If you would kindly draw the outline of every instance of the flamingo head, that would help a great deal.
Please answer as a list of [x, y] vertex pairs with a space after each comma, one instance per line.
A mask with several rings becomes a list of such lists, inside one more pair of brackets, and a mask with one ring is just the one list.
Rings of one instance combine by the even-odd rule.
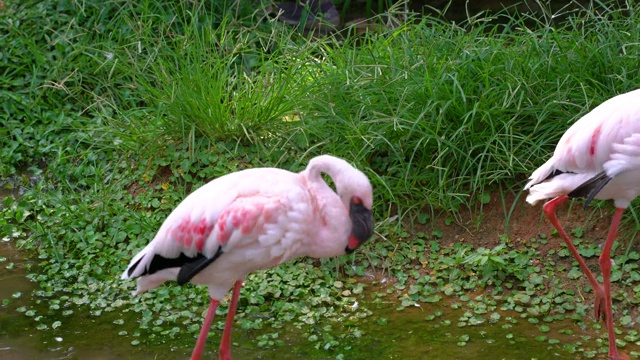
[[366, 207], [364, 204], [363, 199], [355, 195], [351, 197], [349, 209], [349, 214], [352, 224], [352, 228], [346, 249], [346, 253], [351, 253], [370, 238], [372, 236], [374, 229], [374, 223], [371, 209]]

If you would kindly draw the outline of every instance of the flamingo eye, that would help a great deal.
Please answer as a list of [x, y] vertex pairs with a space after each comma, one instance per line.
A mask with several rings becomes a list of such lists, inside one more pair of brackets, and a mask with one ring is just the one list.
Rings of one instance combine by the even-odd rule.
[[362, 202], [361, 198], [360, 198], [356, 196], [354, 196], [351, 201], [353, 201], [351, 202], [357, 205], [361, 205], [362, 203]]

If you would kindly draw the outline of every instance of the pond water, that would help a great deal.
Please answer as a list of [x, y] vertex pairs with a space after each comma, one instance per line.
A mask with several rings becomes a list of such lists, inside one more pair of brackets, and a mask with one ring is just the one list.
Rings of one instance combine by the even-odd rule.
[[[350, 350], [342, 351], [345, 359], [523, 359], [582, 359], [582, 351], [573, 354], [564, 348], [566, 344], [577, 344], [592, 349], [596, 348], [595, 337], [605, 335], [590, 329], [583, 329], [573, 321], [567, 320], [546, 324], [551, 329], [543, 334], [537, 325], [532, 324], [515, 312], [500, 312], [501, 320], [493, 324], [487, 322], [477, 325], [460, 327], [456, 325], [467, 309], [463, 306], [456, 308], [460, 300], [445, 298], [435, 304], [424, 304], [398, 311], [396, 301], [364, 304], [374, 314], [358, 323], [363, 335], [356, 339], [348, 339]], [[16, 311], [18, 307], [33, 303], [29, 292], [36, 287], [25, 276], [30, 260], [9, 242], [0, 241], [0, 299], [11, 299], [9, 305], [0, 307], [0, 358], [9, 360], [48, 359], [187, 359], [195, 339], [184, 339], [171, 340], [164, 344], [143, 344], [136, 346], [131, 344], [132, 337], [117, 335], [123, 327], [113, 325], [113, 319], [123, 317], [123, 313], [96, 317], [89, 315], [87, 309], [76, 308], [72, 315], [64, 318], [64, 326], [57, 330], [35, 331], [35, 322], [24, 314]], [[235, 326], [232, 351], [234, 359], [307, 359], [336, 358], [314, 349], [313, 344], [304, 338], [301, 331], [294, 328], [277, 330], [284, 345], [265, 349], [258, 347], [256, 338], [261, 332], [243, 330]], [[209, 340], [205, 358], [215, 358], [219, 337], [218, 333]], [[600, 354], [596, 358], [605, 359], [606, 355]], [[18, 298], [13, 298], [17, 292], [23, 294]], [[262, 332], [275, 332], [272, 328]], [[571, 330], [564, 334], [558, 330]], [[547, 336], [543, 342], [539, 336]], [[135, 326], [135, 321], [126, 321]], [[555, 339], [551, 344], [547, 339]]]
[[[72, 315], [64, 319], [65, 325], [61, 331], [40, 331], [35, 329], [35, 322], [24, 314], [17, 311], [19, 307], [34, 303], [30, 294], [37, 285], [26, 278], [27, 268], [32, 262], [10, 242], [0, 241], [0, 261], [0, 299], [10, 299], [9, 306], [0, 306], [0, 359], [6, 360], [49, 359], [122, 359], [127, 358], [146, 359], [171, 359], [168, 349], [154, 349], [146, 351], [133, 346], [119, 339], [114, 329], [109, 329], [110, 322], [104, 317], [97, 318], [91, 317], [80, 309], [76, 309]], [[22, 294], [17, 299], [13, 296], [18, 293]], [[174, 358], [186, 358], [183, 354]]]

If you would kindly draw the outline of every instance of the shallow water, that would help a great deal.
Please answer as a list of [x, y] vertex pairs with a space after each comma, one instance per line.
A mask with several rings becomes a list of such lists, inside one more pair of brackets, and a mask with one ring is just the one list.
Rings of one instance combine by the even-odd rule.
[[[37, 286], [25, 277], [27, 271], [25, 267], [32, 262], [10, 242], [0, 241], [0, 259], [5, 258], [0, 264], [0, 299], [10, 299], [10, 305], [0, 307], [0, 359], [6, 360], [49, 359], [158, 359], [182, 359], [186, 357], [183, 353], [173, 357], [170, 350], [164, 349], [145, 350], [131, 345], [119, 339], [114, 329], [109, 330], [109, 323], [106, 318], [89, 317], [80, 309], [76, 309], [72, 315], [63, 319], [65, 326], [59, 331], [40, 331], [35, 329], [35, 322], [22, 313], [15, 311], [18, 307], [33, 303], [30, 292]], [[18, 292], [22, 295], [17, 299], [12, 296]]]
[[[260, 331], [245, 331], [236, 326], [232, 351], [234, 359], [284, 359], [335, 358], [336, 354], [343, 353], [345, 359], [563, 359], [580, 359], [581, 353], [572, 354], [563, 349], [563, 344], [583, 341], [585, 335], [595, 336], [595, 333], [580, 329], [578, 325], [569, 320], [547, 324], [552, 330], [545, 336], [560, 340], [559, 345], [536, 341], [536, 337], [542, 335], [537, 326], [520, 317], [517, 312], [501, 312], [502, 318], [497, 324], [486, 323], [459, 328], [456, 324], [465, 311], [464, 307], [454, 309], [446, 298], [435, 304], [426, 304], [397, 311], [395, 302], [359, 305], [368, 307], [374, 314], [357, 324], [363, 333], [363, 337], [347, 339], [350, 350], [338, 349], [335, 353], [319, 352], [313, 348], [313, 344], [302, 337], [302, 331], [295, 329], [265, 329], [264, 333], [278, 331], [285, 345], [266, 349], [258, 348], [256, 338]], [[14, 360], [45, 359], [187, 359], [195, 339], [171, 340], [161, 345], [131, 345], [132, 337], [116, 335], [123, 327], [113, 325], [113, 320], [128, 314], [108, 314], [98, 317], [88, 315], [88, 311], [78, 307], [71, 316], [63, 318], [64, 326], [56, 330], [35, 331], [35, 321], [14, 309], [31, 302], [30, 291], [36, 286], [24, 277], [29, 260], [9, 243], [0, 241], [0, 258], [6, 258], [0, 265], [0, 299], [12, 299], [8, 307], [0, 307], [0, 359]], [[205, 358], [214, 358], [219, 338], [218, 334], [209, 340]], [[558, 329], [572, 329], [573, 335], [558, 334]], [[519, 320], [511, 325], [504, 319], [509, 316]], [[23, 294], [18, 300], [11, 297], [16, 291]], [[427, 320], [427, 315], [441, 313], [432, 320]], [[13, 269], [6, 269], [8, 263], [13, 263]], [[458, 343], [468, 337], [464, 345]], [[174, 345], [179, 340], [183, 345]], [[135, 321], [126, 322], [135, 325]]]

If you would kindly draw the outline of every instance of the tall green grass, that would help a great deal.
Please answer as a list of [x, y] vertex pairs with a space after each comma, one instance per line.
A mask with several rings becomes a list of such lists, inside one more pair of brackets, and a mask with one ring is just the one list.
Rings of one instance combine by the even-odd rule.
[[225, 19], [218, 28], [196, 27], [193, 12], [180, 20], [185, 33], [172, 39], [162, 38], [153, 57], [145, 57], [142, 69], [134, 62], [132, 76], [145, 95], [146, 104], [163, 107], [163, 128], [184, 138], [184, 133], [194, 129], [213, 141], [243, 138], [251, 141], [268, 138], [267, 146], [278, 146], [293, 156], [332, 153], [346, 158], [369, 171], [385, 211], [415, 212], [458, 209], [471, 203], [491, 185], [519, 182], [548, 156], [555, 142], [572, 122], [605, 99], [638, 86], [638, 30], [635, 11], [610, 10], [602, 15], [587, 9], [570, 15], [564, 24], [551, 26], [549, 19], [500, 12], [493, 18], [474, 19], [459, 26], [433, 18], [411, 19], [399, 27], [359, 36], [305, 39], [254, 13], [259, 25], [247, 26], [237, 19]]
[[308, 109], [301, 111], [310, 146], [321, 142], [316, 151], [337, 153], [360, 162], [378, 176], [377, 191], [384, 201], [393, 201], [399, 209], [436, 209], [457, 210], [476, 201], [476, 195], [497, 184], [521, 184], [525, 177], [549, 156], [555, 143], [572, 122], [607, 98], [638, 87], [638, 20], [633, 11], [629, 17], [612, 10], [603, 15], [585, 11], [570, 17], [564, 25], [551, 27], [533, 17], [497, 15], [506, 23], [499, 25], [478, 21], [460, 26], [429, 18], [378, 34], [373, 34], [323, 48]]
[[[548, 13], [539, 18], [507, 10], [492, 16], [479, 16], [457, 25], [431, 17], [407, 17], [402, 13], [389, 14], [399, 26], [380, 26], [359, 37], [349, 28], [334, 36], [309, 38], [265, 15], [263, 11], [237, 1], [196, 3], [116, 0], [101, 5], [96, 2], [73, 2], [63, 10], [63, 19], [46, 30], [60, 54], [52, 69], [46, 70], [38, 90], [45, 94], [55, 94], [85, 120], [84, 141], [94, 148], [126, 149], [142, 157], [161, 156], [168, 143], [174, 150], [182, 145], [195, 155], [224, 143], [229, 153], [249, 154], [261, 164], [300, 169], [313, 154], [330, 153], [346, 158], [367, 171], [376, 189], [376, 202], [385, 215], [458, 210], [472, 205], [478, 196], [498, 185], [520, 186], [527, 175], [548, 157], [556, 141], [572, 122], [607, 98], [638, 87], [639, 21], [636, 7], [622, 10], [600, 6], [562, 14]], [[561, 14], [565, 22], [554, 20]]]
[[[143, 107], [159, 109], [159, 121], [163, 132], [171, 134], [181, 134], [185, 140], [189, 134], [207, 138], [212, 141], [245, 139], [256, 142], [259, 136], [279, 131], [284, 119], [294, 111], [297, 99], [304, 96], [304, 88], [297, 85], [301, 64], [288, 60], [289, 56], [296, 57], [286, 49], [287, 35], [276, 38], [267, 35], [257, 26], [244, 26], [230, 17], [224, 17], [216, 27], [214, 15], [196, 7], [192, 12], [179, 8], [173, 21], [184, 33], [168, 35], [174, 26], [168, 24], [161, 28], [162, 37], [149, 36], [149, 28], [140, 28], [140, 53], [131, 53], [125, 64], [125, 70], [133, 80], [143, 101]], [[137, 125], [145, 126], [144, 122]]]

